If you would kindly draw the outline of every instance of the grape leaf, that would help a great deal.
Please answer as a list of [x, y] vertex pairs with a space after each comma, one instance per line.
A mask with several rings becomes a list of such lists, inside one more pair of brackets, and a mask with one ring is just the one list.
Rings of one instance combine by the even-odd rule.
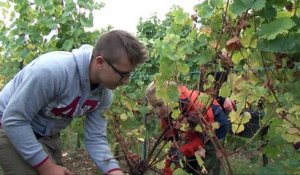
[[252, 9], [256, 11], [260, 10], [264, 8], [266, 3], [266, 0], [235, 0], [233, 4], [231, 5], [230, 9], [234, 14], [239, 15], [246, 11], [246, 10], [251, 9]]
[[198, 16], [200, 16], [202, 18], [208, 18], [213, 14], [213, 10], [212, 6], [209, 5], [207, 1], [206, 1], [201, 4], [196, 5], [194, 8], [196, 11], [197, 9]]
[[296, 25], [296, 23], [290, 18], [280, 18], [266, 24], [262, 24], [259, 32], [260, 38], [264, 38], [270, 40], [275, 39], [277, 35], [281, 34], [285, 34], [289, 32], [287, 31]]

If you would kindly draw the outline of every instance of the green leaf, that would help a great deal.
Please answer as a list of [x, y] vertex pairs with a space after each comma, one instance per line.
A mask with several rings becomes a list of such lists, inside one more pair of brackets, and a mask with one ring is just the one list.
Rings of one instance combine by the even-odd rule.
[[232, 60], [234, 64], [238, 65], [240, 61], [244, 59], [244, 57], [247, 58], [248, 54], [246, 50], [241, 50], [243, 51], [237, 51], [233, 53]]
[[264, 8], [266, 3], [266, 0], [234, 0], [234, 2], [230, 7], [230, 9], [233, 13], [237, 15], [241, 15], [244, 12], [249, 9], [254, 9], [252, 10], [258, 11]]
[[177, 101], [179, 96], [177, 86], [175, 85], [169, 85], [167, 88], [167, 92], [170, 100], [173, 101]]
[[85, 27], [93, 27], [93, 19], [91, 14], [90, 12], [90, 16], [88, 18], [82, 15], [80, 17], [80, 23]]
[[189, 16], [188, 14], [184, 12], [182, 8], [180, 8], [173, 13], [174, 17], [174, 22], [178, 24], [184, 25], [187, 20], [189, 20]]
[[267, 7], [263, 9], [260, 13], [261, 17], [264, 18], [269, 21], [270, 20], [274, 19], [276, 17], [277, 13], [276, 8], [272, 7]]
[[220, 89], [220, 93], [219, 91], [220, 96], [227, 97], [231, 94], [231, 87], [227, 84], [223, 85]]
[[29, 50], [26, 48], [25, 48], [21, 51], [20, 56], [20, 57], [24, 59], [29, 53]]
[[243, 36], [240, 39], [240, 41], [243, 47], [247, 48], [249, 47], [256, 48], [257, 44], [257, 35], [255, 35], [254, 28], [255, 25], [253, 24], [251, 24], [251, 27], [244, 30]]
[[[265, 0], [254, 0], [251, 2], [253, 2], [251, 6], [252, 9], [256, 11], [258, 11], [264, 8], [267, 1]], [[246, 1], [248, 0], [243, 0]]]
[[173, 34], [169, 34], [165, 36], [163, 40], [163, 44], [166, 44], [166, 46], [171, 48], [174, 49], [175, 49], [177, 45], [180, 41], [180, 36], [178, 35]]
[[198, 101], [203, 104], [205, 105], [209, 105], [209, 102], [210, 104], [212, 97], [211, 99], [211, 95], [210, 97], [209, 95], [205, 93], [201, 93], [198, 98]]
[[180, 168], [177, 168], [173, 173], [173, 175], [189, 175], [187, 172]]
[[73, 46], [73, 41], [71, 40], [66, 40], [63, 45], [62, 48], [67, 51], [71, 50]]
[[189, 73], [189, 69], [190, 70], [188, 65], [187, 64], [179, 63], [178, 65], [177, 63], [178, 72], [182, 74], [183, 75], [187, 75]]
[[160, 67], [159, 69], [161, 73], [162, 78], [166, 80], [173, 75], [175, 75], [175, 70], [174, 72], [175, 68], [174, 70], [175, 65], [174, 61], [169, 59], [170, 58], [165, 57], [161, 57], [160, 62]]
[[[191, 54], [194, 50], [193, 46], [194, 42], [195, 41], [191, 39], [189, 40], [181, 40], [178, 44], [176, 52], [177, 51], [176, 53], [182, 55]], [[182, 57], [184, 58], [183, 55]]]
[[[182, 55], [179, 57], [184, 58], [185, 53], [186, 54], [189, 47], [188, 46], [188, 42], [186, 40], [182, 40], [178, 43], [177, 48], [177, 50], [176, 51], [177, 55]], [[189, 50], [190, 54], [193, 50]]]
[[215, 53], [214, 51], [210, 49], [207, 49], [203, 51], [200, 53], [201, 54], [193, 58], [194, 59], [197, 61], [198, 65], [202, 65], [206, 63], [212, 59]]
[[46, 3], [44, 5], [45, 10], [47, 11], [49, 15], [53, 15], [55, 12], [55, 6], [53, 5], [53, 1], [46, 1]]
[[290, 29], [296, 25], [296, 23], [290, 18], [280, 18], [266, 24], [262, 24], [259, 33], [260, 37], [269, 40], [275, 39], [277, 35], [282, 34], [287, 34], [289, 29]]
[[173, 110], [172, 111], [172, 118], [175, 119], [176, 119], [180, 116], [181, 112], [178, 108], [177, 110], [175, 109]]
[[197, 12], [199, 17], [205, 19], [205, 18], [209, 18], [213, 13], [213, 7], [210, 5], [209, 5], [207, 1], [205, 1], [201, 4], [199, 4], [194, 7], [194, 8]]
[[280, 152], [280, 151], [277, 146], [269, 145], [269, 144], [264, 148], [263, 152], [266, 154], [267, 154], [268, 157], [272, 159], [272, 158], [276, 158], [277, 156]]
[[260, 51], [277, 52], [288, 52], [295, 53], [299, 52], [300, 48], [300, 34], [298, 33], [291, 33], [287, 35], [279, 35], [273, 40], [259, 40], [258, 43], [257, 47]]
[[223, 8], [224, 4], [224, 1], [222, 0], [210, 0], [210, 3], [212, 7], [221, 8]]
[[197, 45], [195, 46], [200, 47], [208, 45], [207, 44], [207, 42], [206, 41], [208, 36], [205, 34], [203, 34], [199, 33], [197, 37], [195, 42]]

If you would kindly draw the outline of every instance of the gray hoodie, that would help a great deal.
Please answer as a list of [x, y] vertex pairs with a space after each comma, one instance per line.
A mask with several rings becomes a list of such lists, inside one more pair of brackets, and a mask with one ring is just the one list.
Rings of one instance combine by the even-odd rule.
[[50, 52], [39, 57], [26, 66], [8, 83], [0, 93], [0, 117], [2, 126], [11, 141], [23, 158], [33, 166], [40, 164], [48, 156], [35, 137], [33, 131], [43, 136], [49, 136], [54, 135], [68, 126], [75, 117], [86, 115], [84, 132], [86, 149], [98, 168], [104, 173], [112, 169], [119, 168], [117, 161], [113, 158], [107, 141], [106, 130], [107, 121], [102, 115], [104, 111], [110, 107], [112, 100], [112, 91], [100, 85], [96, 89], [91, 90], [89, 79], [89, 66], [93, 47], [89, 45], [84, 45], [78, 49], [75, 49], [71, 52]]

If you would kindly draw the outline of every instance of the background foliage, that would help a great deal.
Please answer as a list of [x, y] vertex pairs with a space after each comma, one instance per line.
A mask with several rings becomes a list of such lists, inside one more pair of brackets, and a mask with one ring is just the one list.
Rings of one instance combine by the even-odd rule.
[[[154, 16], [147, 19], [141, 19], [137, 27], [137, 35], [148, 47], [150, 58], [147, 63], [136, 71], [129, 86], [122, 87], [115, 91], [113, 108], [106, 115], [111, 120], [110, 131], [110, 141], [122, 160], [128, 156], [121, 151], [130, 150], [146, 160], [154, 159], [152, 166], [160, 169], [164, 151], [168, 146], [163, 146], [163, 151], [159, 152], [154, 143], [159, 135], [158, 121], [146, 104], [144, 97], [145, 87], [154, 79], [157, 83], [159, 96], [171, 105], [176, 103], [177, 97], [176, 89], [165, 87], [163, 82], [173, 80], [192, 88], [201, 86], [205, 90], [214, 88], [217, 83], [219, 92], [214, 92], [201, 100], [206, 100], [207, 104], [217, 94], [229, 97], [237, 102], [237, 111], [230, 114], [233, 132], [242, 132], [246, 123], [250, 120], [251, 116], [245, 117], [239, 115], [248, 107], [265, 115], [259, 122], [259, 131], [268, 126], [268, 131], [263, 140], [256, 134], [247, 139], [229, 135], [226, 141], [224, 155], [228, 157], [234, 173], [242, 172], [245, 167], [236, 161], [241, 155], [249, 171], [258, 174], [298, 174], [300, 161], [299, 149], [295, 149], [300, 140], [300, 119], [299, 115], [300, 107], [300, 72], [299, 45], [300, 37], [299, 0], [207, 0], [200, 4], [195, 4], [195, 14], [190, 15], [179, 7], [175, 7], [168, 12], [165, 19], [161, 20]], [[101, 8], [104, 4], [96, 4], [91, 0], [78, 0], [76, 4], [71, 0], [60, 1], [56, 0], [36, 0], [32, 1], [16, 0], [1, 2], [1, 12], [6, 19], [0, 21], [0, 86], [4, 85], [16, 72], [33, 59], [43, 53], [55, 50], [70, 50], [84, 43], [93, 44], [100, 33], [111, 28], [88, 32], [85, 28], [93, 26], [92, 11]], [[80, 144], [82, 119], [75, 122], [67, 131], [66, 137], [72, 133], [78, 133]], [[225, 83], [218, 82], [209, 74], [218, 71], [225, 72], [228, 77]], [[265, 166], [261, 166], [261, 154], [266, 155], [269, 160]], [[160, 155], [155, 159], [150, 150], [154, 148]], [[254, 151], [256, 156], [247, 156], [247, 151]], [[64, 144], [72, 146], [69, 142]], [[201, 80], [201, 85], [197, 84]]]

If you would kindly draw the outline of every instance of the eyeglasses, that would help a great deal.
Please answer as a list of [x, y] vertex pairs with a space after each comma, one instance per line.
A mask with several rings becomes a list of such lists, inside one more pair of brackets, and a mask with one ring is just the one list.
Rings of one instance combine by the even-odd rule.
[[123, 72], [119, 70], [115, 67], [113, 65], [110, 61], [109, 62], [107, 58], [106, 60], [106, 58], [102, 56], [103, 58], [110, 66], [118, 75], [119, 73], [120, 78], [121, 77], [119, 81], [121, 81], [121, 82], [129, 78], [133, 75], [133, 72]]

